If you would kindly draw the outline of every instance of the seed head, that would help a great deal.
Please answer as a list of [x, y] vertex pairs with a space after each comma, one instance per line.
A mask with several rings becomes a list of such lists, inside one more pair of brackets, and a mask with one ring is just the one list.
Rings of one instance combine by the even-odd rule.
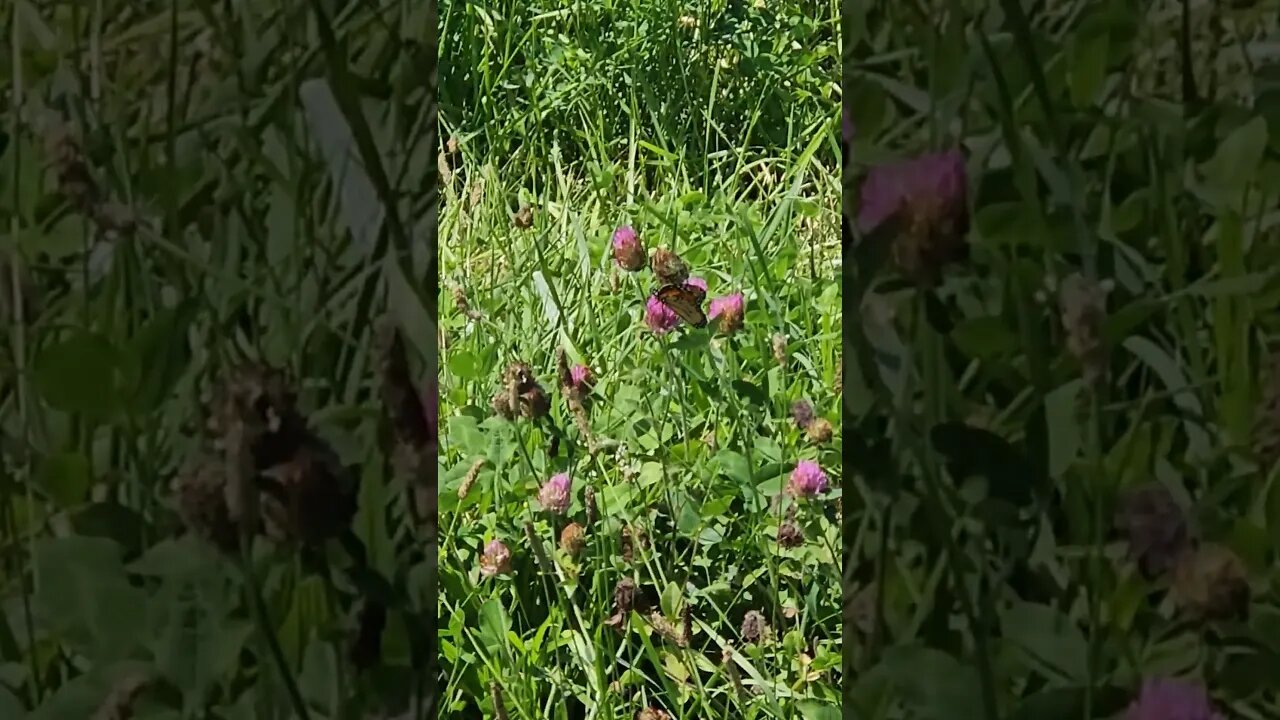
[[785, 335], [779, 334], [772, 335], [771, 343], [773, 356], [778, 365], [785, 368], [787, 364], [787, 339]]

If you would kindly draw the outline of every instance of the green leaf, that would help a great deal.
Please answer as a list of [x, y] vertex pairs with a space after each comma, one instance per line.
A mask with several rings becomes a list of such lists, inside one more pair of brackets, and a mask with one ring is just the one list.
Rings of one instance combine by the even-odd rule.
[[1205, 192], [1214, 204], [1220, 207], [1235, 207], [1241, 202], [1245, 189], [1256, 177], [1268, 140], [1268, 131], [1266, 121], [1263, 117], [1255, 116], [1248, 122], [1236, 128], [1222, 141], [1213, 157], [1202, 166], [1206, 185]]
[[79, 413], [98, 419], [107, 419], [116, 413], [122, 405], [124, 394], [123, 364], [116, 348], [105, 337], [83, 330], [77, 330], [61, 340], [45, 347], [38, 355], [34, 368], [34, 379], [38, 392], [51, 407], [70, 413]]
[[39, 482], [41, 486], [58, 507], [65, 509], [79, 504], [85, 500], [91, 483], [91, 470], [89, 462], [82, 454], [75, 452], [62, 452], [47, 457], [41, 463], [38, 475]]
[[157, 408], [168, 399], [173, 388], [187, 368], [191, 358], [191, 353], [186, 332], [196, 313], [196, 304], [191, 301], [186, 301], [173, 308], [162, 310], [146, 322], [130, 343], [130, 353], [140, 371], [137, 375], [135, 389], [135, 409], [145, 414]]
[[1077, 415], [1078, 399], [1084, 383], [1078, 379], [1061, 386], [1045, 396], [1045, 409], [1048, 426], [1049, 460], [1049, 471], [1052, 478], [1058, 479], [1070, 468], [1076, 458], [1081, 446], [1081, 430]]
[[1016, 601], [1003, 615], [1001, 626], [1005, 638], [1028, 654], [1042, 670], [1050, 670], [1066, 679], [1077, 682], [1088, 680], [1088, 643], [1080, 629], [1066, 615], [1054, 608], [1044, 605]]
[[4, 718], [14, 720], [22, 720], [27, 717], [26, 709], [16, 696], [6, 687], [0, 684], [0, 718]]
[[481, 608], [478, 625], [478, 633], [488, 652], [493, 654], [505, 647], [507, 635], [510, 629], [510, 621], [499, 598], [493, 597], [486, 601]]
[[119, 545], [109, 539], [72, 536], [37, 541], [34, 554], [37, 583], [36, 608], [42, 626], [62, 635], [68, 642], [100, 662], [123, 659], [145, 639], [147, 619], [146, 594], [128, 583], [121, 561]]

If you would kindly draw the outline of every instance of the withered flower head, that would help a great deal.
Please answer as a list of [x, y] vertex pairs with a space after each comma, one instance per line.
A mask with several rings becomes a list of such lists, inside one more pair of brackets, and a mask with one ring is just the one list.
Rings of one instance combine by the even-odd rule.
[[1128, 544], [1130, 556], [1134, 558], [1144, 576], [1153, 578], [1170, 570], [1181, 553], [1189, 546], [1189, 535], [1186, 515], [1168, 489], [1160, 482], [1152, 482], [1135, 488], [1122, 497], [1115, 520], [1116, 526]]
[[1103, 327], [1106, 317], [1107, 291], [1103, 286], [1077, 273], [1064, 278], [1059, 289], [1059, 300], [1062, 324], [1065, 331], [1068, 350], [1081, 364], [1086, 384], [1093, 385], [1105, 375], [1108, 359], [1108, 355], [1103, 336]]
[[189, 531], [225, 552], [232, 552], [238, 547], [239, 513], [233, 513], [232, 508], [236, 504], [228, 502], [228, 485], [225, 481], [225, 463], [218, 457], [199, 457], [188, 465], [174, 481], [173, 489], [180, 518]]
[[293, 456], [285, 461], [261, 471], [259, 483], [263, 491], [262, 504], [268, 532], [278, 539], [290, 539], [309, 544], [317, 544], [339, 536], [348, 528], [356, 510], [358, 479], [349, 469], [343, 466], [335, 451], [318, 436], [308, 434]]
[[655, 707], [647, 707], [636, 712], [633, 720], [670, 720], [670, 715], [664, 711]]
[[516, 227], [520, 229], [527, 229], [531, 227], [533, 223], [533, 209], [528, 206], [522, 206], [514, 216], [513, 221]]
[[576, 557], [583, 549], [586, 542], [584, 528], [576, 522], [571, 522], [562, 531], [560, 537], [560, 546], [563, 552], [572, 557]]
[[1222, 620], [1247, 617], [1251, 593], [1244, 564], [1236, 554], [1225, 546], [1209, 543], [1193, 551], [1184, 552], [1179, 558], [1174, 570], [1174, 593], [1180, 607], [1202, 620]]
[[822, 444], [830, 441], [833, 435], [833, 427], [831, 423], [824, 418], [817, 418], [808, 425], [806, 432], [810, 440], [818, 444]]
[[802, 545], [804, 541], [804, 534], [802, 528], [790, 519], [779, 525], [777, 533], [777, 541], [780, 546], [786, 548], [793, 548]]
[[767, 639], [770, 631], [769, 626], [763, 614], [755, 610], [751, 610], [746, 613], [741, 628], [741, 635], [744, 641], [748, 643], [761, 642]]
[[650, 267], [661, 284], [681, 285], [689, 278], [689, 269], [686, 263], [675, 253], [665, 248], [657, 248], [651, 258]]
[[808, 400], [803, 399], [793, 402], [791, 408], [791, 412], [794, 423], [801, 429], [806, 429], [814, 419], [815, 415], [812, 405]]
[[774, 334], [771, 339], [772, 354], [777, 364], [785, 368], [787, 364], [787, 339], [785, 335], [779, 334]]
[[485, 577], [491, 577], [501, 574], [505, 574], [511, 572], [511, 554], [506, 545], [499, 540], [493, 538], [485, 547], [480, 560], [480, 567], [481, 575]]

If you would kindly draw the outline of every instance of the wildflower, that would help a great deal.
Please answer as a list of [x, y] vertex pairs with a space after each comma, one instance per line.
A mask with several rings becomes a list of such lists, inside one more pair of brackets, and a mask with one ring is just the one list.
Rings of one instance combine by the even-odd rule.
[[807, 434], [810, 440], [818, 444], [829, 442], [833, 435], [833, 427], [831, 423], [824, 418], [817, 418], [811, 422], [807, 428]]
[[[665, 248], [658, 248], [654, 253], [650, 262], [651, 269], [661, 283], [679, 285], [690, 279], [688, 266], [679, 256]], [[701, 286], [705, 291], [705, 282]]]
[[797, 524], [790, 520], [786, 520], [778, 527], [777, 536], [777, 541], [780, 546], [784, 548], [793, 548], [802, 545], [804, 541], [804, 535], [803, 531]]
[[779, 334], [774, 334], [771, 339], [772, 354], [778, 365], [785, 368], [787, 364], [787, 339], [785, 335]]
[[1215, 711], [1207, 692], [1199, 684], [1173, 679], [1157, 678], [1144, 681], [1138, 697], [1128, 708], [1125, 720], [1222, 720], [1222, 716]]
[[516, 227], [520, 229], [527, 229], [531, 227], [533, 223], [533, 209], [528, 206], [522, 206], [519, 210], [513, 217], [513, 221]]
[[650, 296], [646, 303], [644, 321], [655, 335], [660, 335], [670, 332], [681, 322], [679, 316], [654, 296]]
[[1192, 552], [1185, 552], [1179, 558], [1174, 570], [1173, 590], [1175, 598], [1183, 609], [1202, 620], [1222, 620], [1246, 617], [1251, 593], [1243, 563], [1239, 557], [1228, 548], [1215, 544], [1207, 544]]
[[1121, 534], [1128, 543], [1130, 556], [1134, 558], [1144, 576], [1153, 578], [1170, 570], [1179, 556], [1189, 545], [1186, 515], [1165, 486], [1157, 482], [1152, 482], [1129, 492], [1121, 501], [1115, 522]]
[[1106, 316], [1106, 301], [1108, 288], [1079, 274], [1072, 274], [1063, 280], [1059, 289], [1059, 301], [1062, 323], [1067, 336], [1067, 346], [1070, 353], [1081, 363], [1086, 384], [1093, 385], [1104, 375], [1107, 363], [1107, 351], [1101, 334]]
[[788, 488], [795, 497], [810, 497], [824, 493], [828, 485], [828, 478], [817, 463], [807, 460], [800, 460], [790, 477]]
[[689, 276], [684, 282], [685, 285], [697, 288], [705, 294], [708, 288], [706, 281], [704, 278], [697, 276]]
[[791, 408], [792, 418], [796, 425], [801, 429], [806, 429], [815, 417], [813, 408], [811, 404], [808, 400], [803, 399], [793, 402]]
[[480, 560], [480, 569], [483, 577], [492, 577], [496, 575], [509, 573], [511, 569], [511, 554], [506, 545], [499, 540], [493, 538], [485, 547]]
[[538, 499], [544, 510], [557, 514], [564, 514], [568, 509], [571, 499], [571, 479], [566, 473], [558, 473], [545, 483], [539, 492]]
[[767, 622], [763, 614], [755, 610], [750, 610], [745, 614], [741, 629], [741, 635], [744, 641], [749, 643], [760, 642], [767, 639], [770, 630]]
[[585, 535], [583, 527], [577, 523], [573, 522], [566, 526], [562, 531], [560, 537], [560, 548], [568, 555], [575, 557], [580, 553], [585, 546]]
[[638, 271], [644, 267], [646, 258], [645, 249], [634, 229], [630, 226], [624, 225], [615, 230], [612, 240], [613, 244], [613, 256], [618, 267], [630, 272]]
[[742, 293], [736, 293], [715, 299], [710, 302], [707, 314], [709, 319], [719, 319], [719, 327], [722, 332], [732, 333], [742, 328], [743, 322], [743, 310], [744, 302]]
[[533, 388], [520, 395], [520, 404], [521, 414], [528, 419], [536, 419], [546, 416], [550, 409], [550, 401], [545, 391], [541, 386], [535, 385]]
[[873, 169], [861, 187], [861, 204], [858, 221], [864, 232], [870, 232], [892, 218], [900, 221], [900, 230], [893, 242], [892, 253], [895, 262], [904, 275], [923, 284], [935, 283], [944, 265], [962, 260], [967, 256], [966, 236], [968, 231], [967, 180], [964, 158], [958, 150], [931, 154]]
[[633, 720], [670, 720], [670, 715], [663, 710], [650, 706], [638, 711], [635, 715]]
[[570, 371], [570, 376], [573, 387], [582, 390], [589, 390], [594, 383], [594, 379], [589, 368], [584, 365], [579, 364], [573, 366]]

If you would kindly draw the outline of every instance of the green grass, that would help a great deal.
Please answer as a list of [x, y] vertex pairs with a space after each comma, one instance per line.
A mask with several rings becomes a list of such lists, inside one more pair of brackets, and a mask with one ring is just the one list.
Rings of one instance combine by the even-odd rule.
[[[431, 16], [425, 6], [401, 2], [347, 4], [335, 14], [331, 3], [99, 2], [18, 2], [4, 3], [0, 85], [6, 92], [0, 167], [0, 316], [0, 599], [0, 718], [270, 718], [353, 718], [376, 712], [425, 718], [428, 631], [434, 609], [420, 600], [430, 575], [424, 535], [407, 510], [405, 480], [390, 470], [372, 320], [390, 314], [406, 341], [413, 385], [421, 379], [432, 342], [425, 285], [430, 265], [429, 180], [435, 173], [434, 108], [424, 85], [436, 58], [424, 56]], [[235, 365], [258, 362], [288, 371], [306, 426], [360, 479], [355, 516], [334, 539], [307, 547], [248, 531], [224, 554], [213, 553], [176, 511], [185, 496], [173, 486], [187, 464], [208, 452], [214, 485], [205, 505], [219, 508], [238, 479], [248, 489], [236, 498], [266, 504], [271, 470], [234, 464], [234, 433], [208, 433], [209, 401]], [[365, 669], [348, 660], [358, 608], [372, 602], [388, 605], [387, 638]], [[318, 519], [340, 502], [294, 512], [293, 520]], [[327, 499], [351, 501], [336, 485], [322, 489]], [[380, 230], [365, 223], [376, 211], [384, 214]]]
[[[848, 517], [864, 519], [846, 550], [851, 589], [863, 593], [855, 607], [866, 622], [848, 659], [860, 672], [846, 687], [845, 709], [867, 719], [1121, 718], [1145, 677], [1175, 676], [1205, 686], [1224, 717], [1273, 718], [1279, 710], [1273, 623], [1280, 614], [1275, 588], [1280, 523], [1275, 460], [1259, 450], [1280, 432], [1272, 383], [1280, 289], [1273, 211], [1280, 186], [1275, 52], [1276, 3], [954, 2], [859, 5], [845, 30], [845, 99], [858, 130], [844, 201], [856, 213], [860, 183], [872, 166], [934, 149], [963, 147], [970, 171], [971, 257], [930, 291], [907, 286], [889, 266], [851, 266], [861, 292], [850, 300], [888, 309], [872, 322], [850, 326], [847, 438], [866, 438], [846, 468]], [[1188, 552], [1173, 571], [1148, 580], [1138, 573], [1118, 524], [1127, 491], [1153, 480], [1167, 487], [1183, 508], [1198, 541], [1230, 549], [1242, 572], [1208, 580], [1194, 572], [1203, 556]], [[1073, 273], [1111, 285], [1104, 319], [1095, 329], [1108, 354], [1101, 382], [1089, 388], [1070, 346], [1056, 288]], [[1223, 594], [1245, 582], [1251, 591], [1247, 614], [1232, 606], [1205, 620], [1205, 585]], [[865, 259], [880, 239], [866, 237], [858, 252]]]
[[[798, 458], [817, 459], [838, 485], [841, 439], [815, 447], [790, 423], [790, 402], [807, 397], [838, 427], [839, 399], [834, 387], [840, 344], [839, 248], [835, 230], [839, 188], [836, 74], [838, 9], [834, 4], [774, 3], [763, 9], [737, 5], [488, 3], [442, 6], [442, 137], [459, 141], [442, 188], [441, 304], [440, 641], [445, 674], [441, 704], [444, 717], [491, 716], [495, 685], [510, 718], [627, 718], [648, 705], [680, 718], [826, 717], [836, 711], [840, 678], [839, 525], [831, 496], [799, 512], [808, 539], [800, 549], [781, 550], [774, 539], [783, 508], [770, 505]], [[686, 327], [657, 338], [642, 323], [643, 303], [656, 284], [650, 271], [626, 274], [613, 267], [610, 236], [620, 224], [633, 224], [647, 246], [674, 249], [709, 284], [709, 297], [744, 292], [746, 327], [732, 338]], [[526, 361], [553, 399], [548, 423], [506, 422], [488, 407], [508, 363]], [[607, 626], [615, 584], [631, 577], [677, 627], [682, 609], [691, 608], [693, 635], [687, 648], [663, 639], [635, 614], [620, 634]], [[555, 357], [559, 350], [597, 375], [589, 426], [601, 452], [592, 453], [557, 389]], [[542, 482], [562, 470], [574, 477], [574, 501], [567, 519], [542, 513], [535, 497]], [[583, 552], [574, 559], [558, 550], [559, 529], [570, 519], [585, 524], [588, 486], [600, 507]], [[514, 555], [510, 576], [482, 579], [477, 562], [486, 541], [505, 541]], [[762, 611], [777, 635], [754, 646], [738, 637], [747, 610]], [[626, 563], [619, 544], [623, 525], [639, 528], [649, 537]], [[511, 217], [525, 205], [534, 208], [532, 227], [521, 229]], [[773, 336], [786, 336], [787, 366], [773, 359]], [[464, 499], [457, 492], [476, 461], [484, 461]], [[721, 661], [729, 646], [738, 658], [731, 674]], [[472, 317], [451, 300], [463, 295]]]

